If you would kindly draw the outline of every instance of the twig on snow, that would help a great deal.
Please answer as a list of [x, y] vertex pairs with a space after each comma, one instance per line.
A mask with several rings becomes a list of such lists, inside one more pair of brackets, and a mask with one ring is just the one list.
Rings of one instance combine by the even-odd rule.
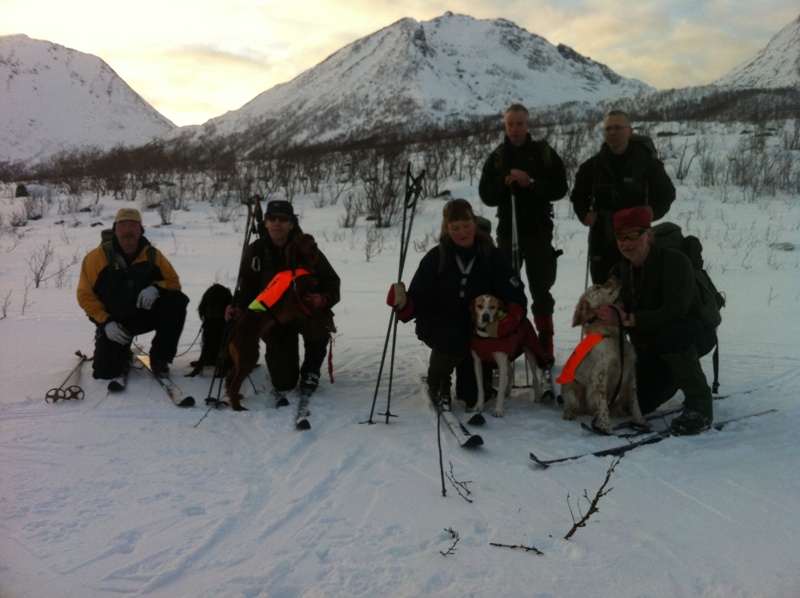
[[[569, 540], [580, 527], [585, 527], [587, 522], [591, 515], [599, 511], [598, 504], [601, 498], [609, 493], [613, 488], [605, 489], [610, 480], [611, 476], [623, 455], [620, 455], [613, 460], [607, 471], [605, 479], [603, 483], [592, 500], [590, 500], [586, 490], [584, 490], [584, 496], [589, 503], [589, 508], [579, 521], [576, 521], [571, 505], [569, 505], [571, 515], [573, 520], [573, 526], [564, 537], [565, 540]], [[569, 494], [567, 498], [569, 504]], [[575, 504], [579, 507], [579, 502]]]

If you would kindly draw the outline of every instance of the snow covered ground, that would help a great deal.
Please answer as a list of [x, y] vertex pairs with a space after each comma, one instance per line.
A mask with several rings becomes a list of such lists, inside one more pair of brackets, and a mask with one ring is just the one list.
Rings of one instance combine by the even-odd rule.
[[[175, 264], [192, 304], [173, 372], [176, 382], [199, 401], [194, 409], [176, 409], [146, 372], [133, 372], [124, 394], [108, 395], [105, 382], [93, 380], [87, 364], [78, 383], [86, 393], [82, 401], [45, 402], [45, 392], [60, 384], [77, 362], [75, 350], [92, 353], [92, 327], [76, 303], [77, 264], [63, 278], [32, 285], [32, 258], [49, 240], [57, 256], [48, 273], [99, 243], [99, 221], [108, 227], [117, 208], [137, 206], [104, 198], [102, 214], [59, 215], [55, 207], [42, 220], [29, 222], [21, 235], [0, 234], [0, 336], [2, 380], [0, 395], [0, 596], [7, 597], [95, 596], [210, 597], [494, 596], [793, 597], [800, 595], [800, 518], [797, 505], [800, 475], [800, 317], [800, 197], [764, 197], [746, 204], [733, 193], [682, 184], [669, 218], [702, 237], [712, 277], [729, 298], [721, 330], [721, 391], [731, 396], [714, 404], [717, 420], [774, 408], [779, 411], [690, 438], [674, 438], [627, 453], [616, 468], [597, 512], [569, 541], [564, 536], [601, 484], [613, 459], [588, 457], [542, 470], [527, 457], [531, 450], [546, 459], [612, 446], [620, 440], [589, 435], [575, 422], [565, 422], [556, 405], [532, 405], [523, 388], [515, 390], [502, 420], [487, 418], [481, 449], [461, 449], [443, 429], [444, 470], [470, 491], [465, 500], [449, 481], [442, 496], [435, 416], [421, 392], [428, 352], [414, 337], [412, 325], [399, 326], [389, 425], [385, 421], [387, 376], [381, 384], [372, 425], [364, 423], [370, 416], [377, 371], [390, 314], [383, 300], [398, 271], [399, 227], [385, 231], [383, 250], [367, 260], [365, 223], [347, 231], [338, 226], [341, 204], [317, 208], [307, 195], [294, 199], [305, 231], [313, 234], [343, 279], [343, 301], [335, 310], [338, 329], [333, 350], [334, 384], [326, 376], [312, 402], [313, 429], [295, 431], [292, 408], [277, 410], [246, 381], [248, 412], [212, 411], [202, 422], [211, 379], [182, 377], [199, 353], [197, 303], [211, 282], [233, 286], [243, 238], [242, 219], [221, 224], [213, 207], [199, 203], [173, 214], [173, 224], [161, 227], [157, 213], [145, 212], [146, 234]], [[564, 199], [556, 206], [558, 246], [564, 250], [555, 287], [557, 367], [561, 367], [580, 337], [569, 321], [585, 277], [586, 234]], [[413, 245], [438, 229], [443, 199], [420, 202], [403, 279], [408, 282], [422, 254]], [[493, 219], [492, 211], [479, 205], [476, 190], [455, 182], [450, 188]], [[1, 193], [0, 211], [7, 215], [21, 205], [9, 186]], [[256, 387], [269, 388], [263, 365], [251, 376]]]

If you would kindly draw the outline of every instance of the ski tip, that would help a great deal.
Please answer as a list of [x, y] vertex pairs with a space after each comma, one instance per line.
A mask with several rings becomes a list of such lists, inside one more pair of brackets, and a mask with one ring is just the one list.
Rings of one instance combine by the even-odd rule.
[[549, 465], [541, 461], [535, 454], [531, 452], [529, 456], [531, 457], [529, 458], [545, 469], [549, 467]]
[[483, 425], [487, 422], [484, 417], [481, 413], [476, 413], [471, 416], [467, 423], [471, 425]]
[[180, 407], [193, 407], [195, 404], [195, 400], [192, 396], [188, 396], [184, 398], [179, 402], [175, 404]]
[[309, 421], [307, 419], [303, 419], [296, 422], [296, 429], [301, 430], [307, 430], [311, 429], [311, 425]]
[[464, 441], [461, 446], [467, 448], [473, 448], [481, 446], [484, 444], [483, 439], [478, 435], [473, 434]]

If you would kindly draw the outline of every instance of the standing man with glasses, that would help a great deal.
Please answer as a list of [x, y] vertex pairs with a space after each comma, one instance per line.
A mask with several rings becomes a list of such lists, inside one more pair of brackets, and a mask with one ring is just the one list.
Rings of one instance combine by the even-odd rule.
[[[330, 333], [323, 322], [315, 317], [298, 326], [280, 325], [271, 328], [266, 339], [266, 361], [273, 387], [272, 395], [277, 404], [285, 404], [286, 396], [299, 383], [300, 394], [311, 395], [318, 386], [321, 367], [327, 354]], [[235, 306], [229, 307], [226, 313], [226, 319], [236, 319], [279, 272], [286, 269], [285, 248], [295, 236], [302, 233], [291, 203], [283, 200], [268, 201], [265, 218], [267, 234], [250, 244], [245, 252], [240, 285]], [[318, 284], [314, 292], [305, 295], [300, 299], [309, 306], [317, 309], [333, 307], [340, 300], [340, 278], [321, 251], [314, 269]], [[299, 355], [299, 335], [304, 339], [304, 358], [301, 365]]]
[[619, 259], [619, 254], [613, 234], [613, 214], [620, 210], [637, 206], [645, 206], [649, 211], [651, 220], [658, 220], [667, 213], [676, 195], [675, 189], [649, 138], [634, 135], [627, 114], [620, 110], [611, 110], [604, 119], [604, 142], [599, 152], [579, 166], [570, 198], [576, 214], [582, 223], [589, 228], [589, 269], [593, 283], [605, 283], [610, 269]]
[[[530, 134], [529, 111], [520, 104], [512, 104], [504, 114], [505, 140], [490, 154], [483, 167], [479, 187], [480, 197], [484, 204], [498, 208], [497, 244], [500, 250], [519, 272], [524, 260], [532, 302], [533, 321], [541, 343], [552, 363], [554, 353], [553, 340], [554, 329], [552, 317], [555, 301], [550, 291], [556, 280], [558, 252], [553, 248], [553, 210], [551, 202], [564, 198], [568, 189], [565, 168], [561, 159], [552, 147], [544, 140], [533, 140]], [[551, 391], [550, 370], [546, 368], [543, 393]]]

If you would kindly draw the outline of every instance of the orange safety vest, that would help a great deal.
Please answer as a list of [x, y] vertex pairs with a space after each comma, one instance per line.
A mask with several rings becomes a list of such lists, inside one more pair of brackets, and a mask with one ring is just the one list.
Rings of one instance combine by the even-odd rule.
[[277, 303], [289, 287], [292, 282], [300, 276], [309, 275], [310, 271], [301, 268], [296, 270], [284, 270], [277, 273], [264, 289], [249, 306], [249, 309], [256, 311], [266, 311]]
[[573, 381], [576, 369], [580, 363], [593, 347], [603, 340], [604, 336], [598, 333], [590, 333], [581, 341], [568, 359], [562, 370], [561, 375], [555, 380], [559, 384], [565, 384]]

